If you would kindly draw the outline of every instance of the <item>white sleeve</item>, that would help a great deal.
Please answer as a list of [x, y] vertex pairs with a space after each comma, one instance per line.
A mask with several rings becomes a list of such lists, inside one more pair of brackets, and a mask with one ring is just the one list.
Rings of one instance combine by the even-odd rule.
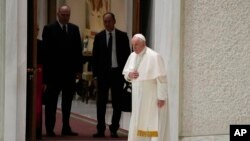
[[131, 69], [129, 69], [131, 65], [132, 61], [131, 63], [131, 55], [130, 55], [127, 60], [122, 72], [122, 74], [123, 74], [126, 81], [131, 82], [131, 79], [129, 79], [129, 75], [128, 77], [130, 70]]
[[129, 75], [128, 77], [129, 72], [125, 72], [127, 73], [124, 73], [124, 77], [126, 81], [131, 82], [132, 81], [129, 77]]
[[168, 92], [167, 81], [167, 76], [160, 76], [162, 77], [158, 77], [157, 80], [157, 96], [159, 100], [167, 100], [168, 96]]

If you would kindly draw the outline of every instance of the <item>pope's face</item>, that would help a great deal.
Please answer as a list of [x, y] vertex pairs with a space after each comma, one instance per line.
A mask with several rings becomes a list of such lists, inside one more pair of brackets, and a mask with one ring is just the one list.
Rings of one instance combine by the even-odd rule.
[[137, 54], [139, 54], [145, 47], [145, 42], [141, 40], [140, 39], [135, 37], [135, 38], [132, 39], [132, 43], [133, 51]]

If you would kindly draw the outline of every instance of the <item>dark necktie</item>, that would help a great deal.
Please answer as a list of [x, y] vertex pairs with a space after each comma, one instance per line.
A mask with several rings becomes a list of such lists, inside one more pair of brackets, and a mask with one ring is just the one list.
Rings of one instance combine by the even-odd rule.
[[108, 47], [109, 55], [110, 61], [110, 65], [112, 68], [112, 33], [110, 32], [109, 34]]
[[63, 30], [65, 34], [67, 32], [65, 23], [63, 26]]

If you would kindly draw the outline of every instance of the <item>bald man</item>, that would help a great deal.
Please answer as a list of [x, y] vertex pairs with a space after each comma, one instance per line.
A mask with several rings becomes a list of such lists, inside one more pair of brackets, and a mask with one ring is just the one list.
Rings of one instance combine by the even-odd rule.
[[145, 37], [141, 34], [135, 34], [131, 40], [133, 49], [134, 52], [130, 55], [123, 70], [123, 74], [126, 80], [132, 83], [132, 111], [129, 129], [128, 141], [163, 141], [166, 139], [165, 134], [166, 136], [167, 106], [167, 76], [163, 59], [158, 53], [146, 46], [146, 41]]
[[59, 7], [57, 14], [58, 20], [55, 22], [44, 27], [42, 35], [45, 49], [44, 72], [44, 82], [47, 88], [45, 108], [45, 119], [46, 131], [47, 135], [52, 137], [57, 135], [54, 133], [54, 129], [56, 118], [56, 113], [58, 97], [61, 91], [62, 95], [62, 100], [61, 104], [63, 123], [61, 134], [65, 136], [74, 136], [79, 135], [72, 131], [70, 125], [70, 118], [71, 108], [73, 96], [75, 92], [75, 80], [81, 76], [82, 70], [81, 39], [79, 29], [75, 24], [69, 23], [71, 9], [68, 5], [63, 5]]

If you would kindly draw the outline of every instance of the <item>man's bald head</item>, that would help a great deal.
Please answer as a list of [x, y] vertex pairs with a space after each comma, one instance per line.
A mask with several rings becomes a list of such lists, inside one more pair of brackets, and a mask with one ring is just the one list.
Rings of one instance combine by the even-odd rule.
[[57, 14], [59, 22], [62, 24], [67, 24], [69, 22], [71, 9], [70, 8], [68, 5], [63, 5], [59, 7], [58, 10]]

